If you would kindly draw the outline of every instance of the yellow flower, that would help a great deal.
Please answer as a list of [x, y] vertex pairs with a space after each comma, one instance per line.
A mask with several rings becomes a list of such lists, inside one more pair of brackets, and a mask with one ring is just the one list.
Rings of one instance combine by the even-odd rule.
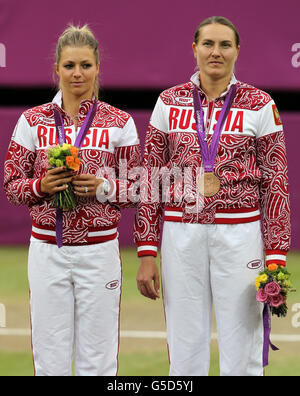
[[259, 289], [261, 281], [260, 283], [260, 277], [256, 277], [255, 281], [255, 285], [257, 290]]
[[259, 278], [261, 283], [266, 283], [268, 279], [268, 276], [265, 274], [261, 275]]
[[70, 144], [64, 143], [63, 142], [62, 149], [64, 150], [68, 149], [72, 146]]

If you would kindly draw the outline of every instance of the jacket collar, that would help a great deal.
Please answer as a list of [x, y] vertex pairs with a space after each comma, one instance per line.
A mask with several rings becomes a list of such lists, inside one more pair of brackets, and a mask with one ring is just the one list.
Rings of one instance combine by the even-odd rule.
[[59, 108], [62, 108], [62, 92], [63, 91], [59, 90], [54, 97], [52, 101], [52, 103], [56, 104]]
[[[201, 87], [199, 71], [198, 71], [192, 75], [190, 79], [190, 80], [193, 84], [199, 88], [200, 93], [206, 96], [205, 92], [201, 89]], [[228, 92], [231, 86], [238, 83], [236, 82], [238, 82], [234, 74], [233, 73], [230, 81], [226, 89], [220, 96], [220, 98], [225, 97]]]
[[[86, 115], [95, 101], [96, 101], [96, 97], [94, 96], [92, 100], [85, 100], [81, 101], [78, 114], [81, 115]], [[60, 111], [65, 114], [67, 113], [62, 109], [62, 90], [59, 90], [54, 97], [52, 101], [53, 104], [57, 106]]]

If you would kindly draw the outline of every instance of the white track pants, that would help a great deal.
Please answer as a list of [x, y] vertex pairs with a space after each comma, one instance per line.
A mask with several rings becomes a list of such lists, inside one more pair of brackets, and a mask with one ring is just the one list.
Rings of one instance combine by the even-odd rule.
[[213, 300], [217, 326], [221, 375], [236, 376], [263, 376], [262, 359], [263, 333], [262, 312], [263, 304], [256, 302], [256, 289], [254, 285], [255, 278], [264, 265], [263, 245], [260, 226], [260, 222], [230, 225], [220, 224], [188, 224], [165, 221], [162, 244], [162, 280], [170, 363], [170, 375], [197, 376], [207, 376], [209, 372], [212, 306]]
[[121, 288], [121, 266], [118, 239], [100, 244], [84, 246], [65, 246], [59, 249], [54, 245], [32, 241], [30, 245], [28, 272], [29, 278], [32, 333], [32, 343], [35, 372], [36, 376], [72, 376], [72, 366], [73, 354], [75, 348], [75, 374], [82, 376], [116, 375], [118, 366], [119, 328], [119, 315]]

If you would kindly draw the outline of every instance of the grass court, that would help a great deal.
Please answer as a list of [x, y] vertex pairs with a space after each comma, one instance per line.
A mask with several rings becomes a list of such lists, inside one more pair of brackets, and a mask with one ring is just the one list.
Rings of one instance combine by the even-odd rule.
[[[27, 275], [27, 247], [13, 246], [11, 247], [0, 247], [0, 303], [5, 305], [6, 311], [6, 329], [30, 329], [29, 306], [29, 297]], [[292, 282], [297, 291], [291, 294], [288, 301], [289, 309], [287, 318], [272, 318], [272, 334], [278, 336], [283, 335], [296, 336], [296, 341], [272, 341], [281, 350], [274, 352], [270, 350], [269, 365], [265, 370], [266, 376], [300, 376], [300, 315], [293, 311], [299, 303], [298, 313], [300, 308], [300, 253], [292, 252], [288, 256], [288, 262], [287, 266], [292, 275]], [[136, 273], [139, 263], [135, 249], [131, 248], [122, 248], [121, 253], [123, 268], [123, 284], [121, 306], [121, 332], [132, 331], [165, 331], [165, 322], [162, 301], [151, 301], [140, 295], [136, 287]], [[119, 356], [119, 376], [163, 376], [168, 375], [168, 355], [166, 338], [135, 338], [121, 337]], [[33, 376], [33, 364], [32, 360], [30, 336], [3, 335], [0, 328], [0, 376]], [[218, 349], [217, 340], [213, 339], [211, 343], [211, 363], [210, 376], [219, 376]], [[215, 324], [212, 332], [216, 332]]]

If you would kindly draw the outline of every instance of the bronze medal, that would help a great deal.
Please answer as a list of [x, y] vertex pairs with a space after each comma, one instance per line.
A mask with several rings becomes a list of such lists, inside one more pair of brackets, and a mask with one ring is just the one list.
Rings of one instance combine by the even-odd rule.
[[199, 141], [204, 171], [205, 172], [201, 174], [198, 186], [200, 194], [205, 197], [212, 197], [218, 193], [220, 189], [220, 179], [214, 174], [213, 170], [217, 155], [219, 142], [223, 127], [235, 97], [238, 85], [234, 84], [230, 88], [228, 94], [227, 94], [213, 134], [210, 146], [208, 144], [206, 137], [206, 132], [204, 122], [204, 117], [200, 95], [196, 86], [193, 90], [194, 108], [196, 124], [196, 129]]
[[200, 178], [199, 184], [198, 185], [201, 196], [202, 195], [206, 197], [211, 197], [215, 195], [219, 192], [220, 188], [220, 181], [218, 177], [212, 172], [204, 172]]

